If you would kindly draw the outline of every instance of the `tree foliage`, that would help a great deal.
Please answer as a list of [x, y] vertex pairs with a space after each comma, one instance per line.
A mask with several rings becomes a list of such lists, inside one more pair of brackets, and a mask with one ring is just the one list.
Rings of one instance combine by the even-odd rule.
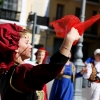
[[1, 6], [4, 2], [4, 0], [0, 0], [0, 4]]

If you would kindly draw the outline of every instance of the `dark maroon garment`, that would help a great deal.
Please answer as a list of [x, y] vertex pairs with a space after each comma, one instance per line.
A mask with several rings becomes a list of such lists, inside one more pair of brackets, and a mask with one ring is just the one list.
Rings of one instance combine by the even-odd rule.
[[[8, 80], [5, 85], [4, 87], [7, 87], [2, 90], [4, 91], [1, 91], [1, 97], [2, 99], [0, 100], [30, 100], [28, 99], [27, 99], [31, 93], [35, 90], [41, 90], [45, 84], [53, 79], [59, 74], [63, 67], [66, 62], [67, 62], [68, 59], [69, 58], [63, 55], [59, 52], [58, 52], [56, 53], [51, 57], [50, 62], [49, 64], [43, 64], [35, 66], [33, 66], [29, 64], [23, 64], [19, 65], [14, 68], [15, 70], [13, 74], [12, 74], [13, 70], [11, 72], [11, 68], [13, 68], [12, 66], [6, 75], [5, 73], [5, 76], [3, 80]], [[25, 93], [20, 93], [14, 90], [10, 85], [10, 79], [12, 75], [12, 78], [12, 86], [18, 90], [23, 92]], [[3, 81], [2, 84], [0, 85], [3, 85]], [[3, 95], [3, 99], [2, 97]], [[2, 76], [1, 77], [2, 79]]]

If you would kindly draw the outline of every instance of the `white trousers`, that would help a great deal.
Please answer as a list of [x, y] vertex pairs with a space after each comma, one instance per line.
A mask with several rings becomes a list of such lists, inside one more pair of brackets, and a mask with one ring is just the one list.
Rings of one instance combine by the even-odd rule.
[[85, 90], [86, 94], [86, 100], [99, 100], [100, 98], [100, 83], [92, 82], [91, 83], [91, 87], [89, 87], [87, 86]]

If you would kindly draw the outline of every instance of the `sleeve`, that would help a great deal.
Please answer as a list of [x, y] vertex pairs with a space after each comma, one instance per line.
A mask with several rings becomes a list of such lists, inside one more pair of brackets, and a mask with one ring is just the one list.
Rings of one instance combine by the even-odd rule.
[[76, 78], [82, 77], [83, 75], [79, 72], [76, 73]]
[[74, 76], [75, 74], [75, 78], [77, 78], [82, 77], [82, 73], [81, 75], [79, 71], [78, 73], [75, 66], [72, 62], [72, 67], [74, 68], [75, 72]]
[[89, 79], [90, 76], [92, 72], [92, 68], [90, 63], [86, 66], [87, 68], [87, 73], [84, 73], [83, 76], [85, 79]]
[[100, 79], [100, 73], [99, 73], [97, 75]]
[[92, 58], [90, 57], [84, 61], [87, 63], [90, 63]]
[[94, 61], [94, 57], [89, 57], [89, 58], [84, 61], [87, 63], [87, 64], [93, 62]]
[[63, 55], [59, 52], [55, 53], [50, 59], [50, 63], [48, 64], [43, 64], [35, 66], [33, 66], [29, 64], [25, 64], [21, 65], [18, 67], [16, 69], [13, 75], [12, 82], [15, 88], [16, 87], [18, 89], [20, 89], [22, 91], [26, 91], [41, 90], [43, 88], [44, 84], [48, 83], [50, 81], [56, 77], [60, 72], [62, 69], [64, 65], [67, 61], [69, 58]]

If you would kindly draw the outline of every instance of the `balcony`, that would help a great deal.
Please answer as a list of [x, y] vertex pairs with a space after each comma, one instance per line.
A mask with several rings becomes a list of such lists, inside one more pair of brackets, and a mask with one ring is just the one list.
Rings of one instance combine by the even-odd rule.
[[96, 23], [94, 24], [84, 32], [84, 36], [89, 38], [94, 39], [100, 38], [100, 33], [97, 32], [99, 32], [99, 28]]
[[16, 11], [15, 11], [7, 9], [0, 8], [0, 19], [4, 19], [8, 20], [15, 21], [19, 22], [20, 17], [20, 13], [22, 12]]

